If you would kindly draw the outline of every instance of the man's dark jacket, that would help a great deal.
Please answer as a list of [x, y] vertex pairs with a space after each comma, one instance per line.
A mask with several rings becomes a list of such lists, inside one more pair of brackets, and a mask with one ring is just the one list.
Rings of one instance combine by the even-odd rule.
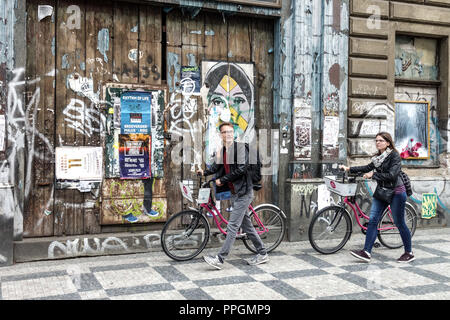
[[210, 166], [210, 168], [204, 171], [204, 177], [215, 173], [217, 178], [219, 178], [223, 186], [217, 188], [217, 192], [221, 192], [229, 189], [228, 186], [228, 182], [232, 183], [235, 191], [238, 196], [242, 196], [249, 193], [253, 187], [252, 180], [249, 173], [247, 173], [249, 165], [249, 148], [247, 144], [235, 142], [228, 150], [227, 157], [227, 163], [230, 167], [230, 172], [226, 175], [223, 160], [223, 155], [225, 150], [224, 146], [221, 151], [222, 153], [220, 157], [216, 157], [216, 161]]

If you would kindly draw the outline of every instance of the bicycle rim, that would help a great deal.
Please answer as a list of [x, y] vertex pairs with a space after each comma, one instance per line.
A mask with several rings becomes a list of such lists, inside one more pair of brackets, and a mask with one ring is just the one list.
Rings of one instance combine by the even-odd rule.
[[[389, 208], [386, 208], [379, 223], [378, 228], [378, 238], [381, 243], [385, 246], [389, 248], [394, 249], [399, 248], [403, 246], [403, 242], [399, 231], [395, 225], [393, 219], [392, 215], [389, 210]], [[407, 226], [410, 231], [411, 237], [413, 236], [416, 228], [417, 222], [417, 216], [414, 209], [406, 205], [405, 210], [405, 222]]]
[[352, 225], [350, 216], [344, 208], [337, 206], [330, 206], [325, 208], [324, 208], [315, 214], [310, 223], [308, 235], [310, 243], [315, 250], [323, 254], [330, 254], [339, 251], [346, 243], [351, 235], [352, 229]]
[[183, 211], [176, 214], [169, 219], [162, 230], [161, 237], [161, 244], [164, 251], [168, 256], [175, 260], [180, 261], [190, 260], [199, 254], [205, 247], [208, 241], [210, 228], [206, 218], [200, 213], [196, 211]]
[[[280, 244], [283, 239], [285, 232], [285, 221], [278, 210], [272, 207], [261, 207], [256, 210], [258, 217], [268, 231], [264, 232], [259, 235], [261, 239], [265, 246], [267, 252], [271, 252]], [[245, 246], [254, 253], [257, 253], [257, 251], [251, 240], [247, 237], [243, 240]], [[251, 214], [251, 218], [253, 225], [257, 231], [263, 231], [259, 224], [257, 222], [255, 218], [254, 214]]]

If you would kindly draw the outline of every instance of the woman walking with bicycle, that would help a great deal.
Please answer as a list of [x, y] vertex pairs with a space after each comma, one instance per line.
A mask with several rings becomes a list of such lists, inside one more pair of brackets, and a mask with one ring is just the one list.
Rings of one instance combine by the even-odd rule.
[[371, 256], [371, 251], [376, 239], [378, 231], [377, 227], [382, 214], [389, 204], [394, 218], [394, 222], [398, 229], [406, 252], [396, 261], [406, 263], [413, 261], [415, 258], [412, 252], [411, 234], [405, 222], [405, 216], [406, 190], [400, 175], [401, 167], [401, 157], [396, 149], [392, 138], [390, 134], [386, 132], [381, 132], [376, 135], [375, 141], [378, 152], [372, 157], [371, 161], [368, 165], [362, 166], [349, 167], [341, 165], [339, 168], [352, 173], [364, 173], [364, 179], [376, 179], [377, 187], [373, 196], [369, 222], [367, 228], [365, 244], [363, 250], [351, 250], [353, 256], [366, 262], [370, 262]]

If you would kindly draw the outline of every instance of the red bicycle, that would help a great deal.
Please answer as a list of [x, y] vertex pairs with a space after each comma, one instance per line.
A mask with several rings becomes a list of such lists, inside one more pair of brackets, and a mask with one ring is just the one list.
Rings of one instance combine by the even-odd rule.
[[[228, 222], [216, 207], [215, 202], [211, 194], [211, 184], [215, 179], [210, 180], [202, 184], [200, 177], [200, 188], [198, 193], [197, 208], [189, 208], [190, 210], [181, 211], [171, 216], [165, 225], [161, 233], [161, 244], [164, 251], [169, 257], [175, 260], [180, 261], [190, 260], [197, 256], [206, 246], [210, 237], [211, 227], [207, 218], [206, 211], [211, 215], [217, 227], [215, 231], [226, 235], [225, 228]], [[256, 230], [265, 244], [267, 252], [274, 250], [282, 241], [285, 233], [286, 217], [282, 210], [273, 204], [261, 204], [255, 207], [250, 204], [248, 213]], [[184, 198], [194, 203], [192, 192], [189, 187], [180, 182], [180, 187]], [[245, 246], [254, 253], [258, 253], [249, 238], [244, 234], [238, 234], [237, 239], [243, 240]]]
[[[343, 174], [342, 182], [333, 177], [323, 177], [328, 190], [340, 196], [341, 201], [336, 205], [328, 206], [318, 211], [313, 217], [310, 223], [308, 236], [310, 243], [315, 250], [323, 254], [332, 254], [342, 249], [350, 238], [353, 225], [351, 215], [346, 208], [348, 205], [352, 210], [357, 223], [364, 234], [366, 231], [369, 218], [362, 210], [356, 201], [356, 193], [358, 185], [356, 182], [356, 176], [352, 176], [348, 174]], [[394, 221], [390, 207], [388, 206], [383, 213], [380, 221], [378, 225], [378, 240], [385, 246], [392, 249], [400, 248], [403, 244], [398, 230], [394, 223]], [[405, 209], [405, 222], [413, 237], [417, 224], [417, 215], [413, 206], [406, 202]]]

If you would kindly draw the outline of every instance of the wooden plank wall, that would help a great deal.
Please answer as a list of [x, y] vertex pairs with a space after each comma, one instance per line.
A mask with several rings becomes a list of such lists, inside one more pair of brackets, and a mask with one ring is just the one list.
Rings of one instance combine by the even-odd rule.
[[[55, 111], [55, 92], [54, 85], [55, 55], [51, 45], [55, 35], [55, 23], [48, 17], [38, 22], [38, 5], [55, 5], [55, 1], [43, 1], [27, 2], [27, 62], [25, 70], [25, 77], [27, 81], [25, 99], [28, 106], [29, 118], [34, 122], [33, 126], [35, 130], [39, 131], [48, 142], [53, 144], [55, 136], [55, 125], [54, 121]], [[35, 135], [31, 135], [27, 133], [27, 150], [34, 149], [33, 166], [26, 166], [26, 174], [30, 182], [30, 191], [26, 200], [29, 205], [24, 206], [24, 213], [23, 228], [25, 237], [54, 235], [54, 203], [52, 199], [54, 173], [53, 152], [44, 141]]]
[[[33, 108], [35, 125], [43, 138], [35, 140], [34, 158], [28, 174], [33, 180], [24, 215], [24, 237], [85, 234], [101, 232], [100, 218], [101, 212], [101, 192], [82, 193], [77, 190], [56, 189], [54, 183], [54, 148], [60, 146], [102, 146], [101, 123], [106, 107], [101, 101], [104, 84], [114, 82], [133, 85], [167, 85], [168, 93], [166, 104], [170, 106], [170, 98], [176, 99], [176, 92], [181, 77], [180, 67], [194, 64], [201, 66], [201, 60], [209, 60], [254, 63], [256, 100], [256, 127], [268, 129], [269, 137], [272, 126], [273, 36], [273, 26], [272, 21], [236, 16], [229, 17], [217, 12], [201, 12], [195, 14], [176, 8], [167, 13], [160, 7], [131, 3], [108, 1], [101, 2], [65, 0], [27, 0], [27, 53], [26, 80], [39, 79], [28, 83], [26, 103], [30, 103], [35, 92], [40, 92], [40, 99]], [[177, 186], [180, 179], [193, 179], [190, 165], [176, 166], [170, 160], [175, 143], [166, 140], [164, 169], [165, 181], [157, 179], [154, 190], [165, 189], [168, 200], [168, 214], [181, 210], [182, 200]], [[201, 97], [195, 97], [199, 112], [188, 121], [197, 125], [205, 121]], [[38, 20], [38, 5], [51, 5], [54, 9], [53, 15]], [[257, 202], [270, 201], [271, 192], [269, 187], [257, 193]], [[84, 91], [76, 90], [70, 86], [79, 79], [78, 83], [93, 84]], [[68, 119], [78, 119], [81, 123], [80, 128], [69, 124]], [[264, 177], [264, 185], [271, 186], [271, 176]], [[165, 113], [166, 129], [170, 128], [170, 117]], [[102, 53], [99, 46], [100, 39], [105, 46]]]
[[[235, 16], [225, 16], [219, 13], [211, 12], [202, 12], [193, 19], [187, 14], [183, 14], [176, 9], [167, 14], [167, 52], [168, 56], [167, 65], [169, 91], [171, 96], [176, 98], [177, 84], [180, 80], [180, 68], [193, 62], [201, 67], [201, 60], [210, 60], [249, 63], [253, 63], [255, 72], [253, 81], [255, 85], [255, 116], [257, 129], [267, 129], [269, 138], [272, 125], [272, 111], [273, 97], [272, 93], [273, 71], [273, 47], [274, 43], [273, 28], [273, 21]], [[181, 168], [172, 168], [172, 185], [177, 185], [180, 178], [197, 181], [196, 177], [191, 172], [191, 166], [185, 165], [181, 173]], [[267, 187], [256, 193], [255, 204], [271, 200], [271, 187]], [[200, 120], [206, 120], [206, 115], [198, 99], [198, 114], [191, 119], [191, 123]], [[168, 197], [174, 199], [174, 203], [181, 203], [182, 199], [178, 190], [168, 191]], [[265, 176], [263, 182], [265, 186], [271, 186], [272, 182], [271, 176]], [[173, 137], [173, 143], [177, 142], [178, 137]], [[174, 213], [180, 207], [173, 207]], [[271, 154], [269, 149], [267, 155]]]

